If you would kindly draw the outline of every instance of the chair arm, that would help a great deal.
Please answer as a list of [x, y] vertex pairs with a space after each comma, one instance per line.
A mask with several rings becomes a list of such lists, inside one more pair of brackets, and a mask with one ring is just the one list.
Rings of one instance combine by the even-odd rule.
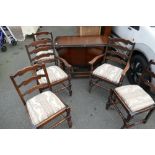
[[90, 61], [88, 63], [91, 67], [91, 71], [93, 71], [93, 66], [97, 61], [98, 60], [103, 57], [104, 57], [104, 54], [100, 54], [102, 55], [99, 55], [94, 58]]
[[104, 56], [104, 54], [100, 54], [102, 55], [99, 55], [94, 58], [90, 61], [88, 62], [90, 65], [94, 65], [92, 64], [96, 63], [96, 61]]
[[55, 57], [62, 62], [67, 68], [71, 68], [72, 66], [64, 59], [60, 57]]
[[62, 58], [57, 56], [56, 59], [60, 60], [61, 64], [62, 62], [66, 68], [68, 74], [71, 79], [72, 64], [71, 66], [66, 60]]

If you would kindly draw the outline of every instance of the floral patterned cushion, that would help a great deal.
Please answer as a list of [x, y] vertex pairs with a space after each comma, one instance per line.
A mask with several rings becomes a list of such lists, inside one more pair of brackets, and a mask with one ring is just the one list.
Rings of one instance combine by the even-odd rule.
[[35, 96], [27, 101], [26, 104], [31, 120], [33, 125], [36, 125], [43, 121], [57, 112], [64, 108], [65, 106], [55, 94], [50, 91], [45, 91], [47, 92], [44, 92]]
[[[56, 66], [51, 66], [46, 68], [47, 70], [47, 72], [50, 80], [50, 84], [51, 83], [61, 80], [68, 78], [68, 76], [60, 67]], [[38, 80], [40, 83], [47, 83], [47, 81], [45, 77], [42, 78]], [[37, 75], [42, 74], [44, 74], [43, 68], [42, 70], [37, 71]]]
[[153, 100], [150, 95], [143, 90], [140, 86], [136, 85], [125, 85], [127, 86], [122, 86], [115, 89], [116, 91], [122, 99], [132, 112], [135, 112], [139, 110], [143, 109], [152, 105], [155, 104]]
[[105, 64], [103, 64], [95, 69], [93, 72], [93, 75], [104, 78], [110, 80], [110, 81], [115, 83], [119, 83], [121, 76], [121, 75], [123, 71], [121, 68], [114, 66], [113, 65], [104, 63]]

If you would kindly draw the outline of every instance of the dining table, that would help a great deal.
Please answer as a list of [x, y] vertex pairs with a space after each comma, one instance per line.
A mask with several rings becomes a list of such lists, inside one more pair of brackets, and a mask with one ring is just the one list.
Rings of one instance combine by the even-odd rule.
[[[88, 62], [92, 60], [95, 57], [105, 52], [105, 47], [107, 46], [108, 42], [108, 37], [102, 36], [103, 35], [99, 35], [95, 36], [59, 36], [55, 38], [54, 43], [55, 44], [55, 48], [59, 56], [66, 60], [69, 64], [71, 64], [73, 68], [72, 75], [75, 77], [88, 77], [90, 74], [90, 67]], [[99, 61], [98, 63], [100, 63]]]

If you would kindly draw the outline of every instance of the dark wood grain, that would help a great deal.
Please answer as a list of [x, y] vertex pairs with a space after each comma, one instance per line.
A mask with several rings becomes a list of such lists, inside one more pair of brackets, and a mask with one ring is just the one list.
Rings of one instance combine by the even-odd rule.
[[[77, 74], [79, 74], [80, 77], [83, 76], [82, 72], [80, 69], [82, 67], [89, 68], [89, 66], [88, 62], [94, 58], [94, 57], [104, 53], [105, 47], [107, 45], [108, 41], [108, 37], [100, 36], [60, 36], [55, 38], [55, 47], [60, 57], [61, 57], [67, 61], [67, 62], [73, 66], [73, 70], [72, 75]], [[86, 76], [89, 76], [90, 72], [89, 73], [87, 68], [86, 70], [88, 71], [84, 71]], [[79, 71], [75, 71], [76, 67], [78, 67], [79, 68]]]
[[56, 37], [55, 42], [55, 46], [56, 48], [69, 47], [92, 47], [100, 45], [103, 46], [101, 45], [107, 44], [108, 40], [108, 38], [103, 36], [58, 36], [60, 37]]

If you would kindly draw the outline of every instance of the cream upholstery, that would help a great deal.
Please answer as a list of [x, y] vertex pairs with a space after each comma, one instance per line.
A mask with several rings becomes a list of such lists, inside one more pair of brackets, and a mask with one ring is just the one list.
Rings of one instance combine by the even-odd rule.
[[36, 125], [43, 121], [57, 112], [64, 108], [65, 106], [60, 100], [57, 96], [50, 91], [45, 91], [47, 92], [44, 92], [35, 96], [27, 101], [26, 104], [31, 120], [34, 126], [35, 125]]
[[133, 112], [135, 112], [142, 109], [152, 105], [155, 104], [153, 100], [150, 95], [145, 92], [140, 86], [136, 85], [125, 85], [127, 86], [122, 86], [115, 89], [117, 93], [121, 96], [122, 99], [125, 103], [131, 110]]
[[[47, 70], [50, 81], [50, 83], [57, 82], [55, 81], [66, 79], [68, 76], [60, 67], [56, 66], [51, 66], [46, 68]], [[38, 82], [43, 83], [47, 83], [46, 77], [44, 77], [38, 80], [40, 81]], [[42, 74], [44, 74], [43, 68], [42, 70], [37, 71], [37, 75]]]
[[[37, 53], [36, 52], [36, 56], [41, 56], [39, 55], [51, 53], [53, 54], [53, 50], [51, 49], [52, 50], [45, 51], [41, 51]], [[54, 55], [50, 55], [49, 57], [43, 57], [38, 60], [43, 60], [54, 59]]]
[[103, 64], [95, 69], [93, 72], [93, 76], [94, 75], [110, 80], [110, 81], [115, 83], [119, 83], [121, 76], [121, 75], [123, 71], [121, 68], [114, 66], [113, 65], [104, 63], [105, 64]]

